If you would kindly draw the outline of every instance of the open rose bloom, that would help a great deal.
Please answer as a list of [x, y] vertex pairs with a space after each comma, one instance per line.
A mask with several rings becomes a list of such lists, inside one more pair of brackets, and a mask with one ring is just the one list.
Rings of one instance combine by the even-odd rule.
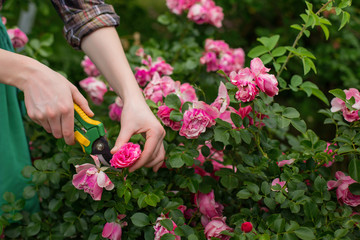
[[90, 97], [94, 103], [94, 104], [99, 105], [103, 102], [105, 93], [107, 92], [107, 87], [105, 83], [94, 77], [89, 77], [79, 82], [80, 87], [84, 89], [84, 90]]
[[360, 108], [360, 93], [357, 89], [353, 88], [348, 89], [344, 91], [346, 95], [346, 99], [348, 100], [354, 97], [355, 101], [355, 103], [352, 107], [356, 110], [351, 110], [347, 108], [344, 101], [338, 98], [336, 98], [332, 99], [331, 104], [331, 112], [336, 112], [341, 111], [345, 120], [349, 122], [352, 122], [360, 120], [358, 112]]
[[85, 56], [82, 62], [81, 63], [82, 68], [83, 66], [84, 71], [87, 75], [91, 77], [95, 77], [100, 75], [100, 73], [96, 66], [95, 65], [90, 59], [88, 56]]
[[155, 231], [154, 234], [155, 234], [154, 239], [155, 240], [160, 240], [163, 235], [168, 233], [173, 235], [175, 236], [175, 240], [179, 240], [182, 238], [179, 236], [175, 235], [174, 231], [177, 226], [174, 221], [171, 220], [173, 224], [173, 228], [172, 230], [168, 230], [168, 229], [161, 225], [160, 221], [168, 218], [163, 214], [161, 214], [161, 216], [157, 218], [155, 226], [153, 227]]
[[350, 185], [357, 182], [350, 177], [351, 176], [346, 176], [343, 172], [339, 171], [337, 171], [335, 175], [337, 181], [330, 180], [327, 184], [328, 190], [333, 190], [331, 189], [337, 188], [336, 191], [337, 198], [339, 202], [350, 206], [355, 207], [360, 205], [360, 195], [355, 195], [351, 193], [349, 189], [349, 185]]
[[104, 187], [107, 190], [112, 190], [114, 187], [114, 185], [109, 178], [104, 172], [105, 168], [100, 168], [100, 162], [97, 156], [91, 156], [95, 163], [95, 165], [88, 163], [83, 164], [75, 166], [77, 173], [73, 177], [72, 184], [78, 189], [90, 194], [93, 199], [98, 201], [101, 200], [101, 196]]
[[216, 218], [215, 218], [207, 224], [204, 231], [206, 238], [206, 239], [210, 240], [213, 238], [217, 238], [223, 240], [229, 240], [230, 238], [231, 237], [220, 233], [223, 231], [228, 231], [232, 232], [234, 230], [228, 226], [225, 221], [227, 219], [224, 217], [218, 217]]
[[113, 157], [110, 161], [111, 166], [115, 168], [124, 168], [132, 166], [140, 157], [141, 153], [140, 145], [129, 142], [125, 144], [113, 155]]

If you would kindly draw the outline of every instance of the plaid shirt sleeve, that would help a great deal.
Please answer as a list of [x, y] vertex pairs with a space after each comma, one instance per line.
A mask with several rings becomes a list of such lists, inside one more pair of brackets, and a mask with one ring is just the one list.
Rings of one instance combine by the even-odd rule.
[[120, 18], [115, 12], [111, 5], [105, 4], [103, 0], [51, 0], [56, 10], [64, 22], [64, 33], [65, 37], [71, 46], [79, 50], [81, 49], [81, 41], [85, 36], [102, 27], [115, 26], [119, 25]]

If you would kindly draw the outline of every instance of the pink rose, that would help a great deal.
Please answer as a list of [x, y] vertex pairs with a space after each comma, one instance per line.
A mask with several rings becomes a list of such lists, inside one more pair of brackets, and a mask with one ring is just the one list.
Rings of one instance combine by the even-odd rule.
[[250, 65], [251, 71], [254, 75], [255, 78], [261, 74], [265, 74], [269, 72], [271, 70], [268, 68], [266, 68], [260, 58], [255, 58], [251, 61]]
[[238, 90], [235, 94], [235, 97], [238, 101], [247, 102], [253, 101], [258, 94], [259, 92], [256, 87], [256, 85], [250, 82], [247, 85], [243, 86], [238, 86]]
[[274, 75], [270, 74], [259, 74], [255, 79], [256, 84], [262, 92], [263, 92], [269, 96], [272, 97], [278, 94], [279, 89], [277, 88], [278, 82]]
[[112, 190], [114, 187], [114, 185], [100, 167], [100, 163], [98, 157], [91, 155], [96, 165], [91, 164], [87, 163], [80, 165], [75, 166], [77, 174], [73, 176], [72, 184], [78, 189], [90, 194], [93, 199], [98, 201], [101, 200], [101, 196], [104, 187], [107, 190]]
[[218, 62], [219, 66], [219, 69], [223, 70], [226, 73], [231, 72], [233, 70], [235, 62], [234, 61], [234, 57], [231, 50], [230, 52], [230, 50], [226, 52], [222, 52], [219, 56], [220, 57]]
[[176, 122], [170, 119], [170, 113], [175, 109], [170, 108], [165, 105], [163, 105], [158, 108], [158, 110], [157, 115], [163, 123], [166, 126], [170, 127], [172, 130], [177, 131], [179, 130], [181, 126], [181, 122]]
[[154, 227], [155, 233], [154, 240], [160, 240], [163, 235], [168, 233], [174, 235], [176, 240], [180, 240], [182, 238], [179, 236], [175, 235], [174, 231], [177, 226], [172, 220], [171, 220], [173, 224], [173, 229], [170, 231], [164, 227], [160, 224], [161, 220], [168, 219], [164, 214], [161, 214], [161, 216], [157, 218], [156, 223]]
[[113, 240], [121, 240], [122, 232], [122, 230], [121, 225], [115, 222], [110, 222], [112, 223], [106, 223], [103, 229], [102, 236], [102, 237], [107, 238]]
[[195, 4], [190, 8], [188, 13], [187, 18], [193, 21], [198, 24], [202, 24], [207, 23], [209, 22], [209, 18], [207, 10], [202, 4], [198, 3], [196, 4]]
[[160, 56], [159, 58], [158, 56], [157, 61], [153, 62], [152, 66], [155, 70], [157, 72], [161, 75], [171, 75], [173, 72], [173, 67], [169, 64], [164, 61]]
[[198, 100], [194, 87], [192, 86], [188, 83], [185, 83], [181, 84], [178, 80], [175, 85], [175, 93], [180, 99], [182, 103], [187, 102], [193, 102]]
[[230, 238], [230, 236], [225, 235], [221, 234], [221, 232], [226, 230], [229, 231], [233, 231], [233, 229], [228, 226], [225, 221], [226, 221], [226, 218], [224, 217], [218, 217], [220, 218], [216, 218], [208, 223], [205, 228], [204, 232], [207, 239], [209, 240], [213, 238], [213, 237], [218, 238], [222, 240], [229, 240]]
[[205, 63], [207, 67], [207, 72], [216, 71], [219, 69], [219, 66], [217, 58], [216, 53], [212, 52], [204, 52], [202, 57], [200, 59], [200, 63], [204, 65]]
[[187, 10], [194, 4], [200, 0], [166, 0], [166, 4], [167, 6], [171, 11], [172, 12], [178, 15], [180, 15], [181, 14], [183, 10]]
[[147, 68], [143, 67], [136, 67], [135, 70], [135, 77], [139, 85], [143, 87], [144, 85], [145, 87], [146, 83], [150, 81], [152, 77], [152, 74]]
[[248, 116], [251, 111], [252, 111], [252, 107], [250, 105], [245, 107], [241, 107], [241, 105], [240, 103], [238, 112], [239, 114], [243, 119]]
[[206, 39], [205, 44], [205, 51], [208, 52], [214, 52], [218, 54], [222, 52], [225, 52], [230, 50], [230, 48], [228, 44], [224, 41], [222, 40], [218, 40]]
[[214, 121], [204, 110], [200, 109], [196, 109], [192, 109], [186, 110], [183, 116], [183, 124], [180, 130], [179, 135], [184, 136], [189, 139], [193, 139], [197, 138], [200, 134], [205, 132], [206, 131], [206, 127], [208, 127], [212, 126]]
[[100, 75], [100, 73], [98, 69], [97, 69], [95, 65], [90, 59], [88, 56], [87, 57], [86, 55], [81, 63], [81, 67], [82, 66], [86, 74], [91, 77], [95, 77]]
[[79, 84], [85, 91], [86, 93], [90, 95], [90, 97], [94, 103], [94, 104], [99, 105], [103, 102], [103, 97], [104, 95], [107, 91], [107, 87], [105, 83], [101, 81], [96, 78], [92, 77], [89, 77], [85, 79], [80, 81]]
[[[286, 181], [280, 181], [279, 178], [277, 178], [273, 180], [271, 184], [273, 186], [280, 185], [282, 189], [285, 185], [286, 183]], [[276, 190], [272, 189], [272, 191], [278, 191], [280, 190]], [[287, 188], [284, 190], [287, 191]]]
[[110, 161], [111, 166], [117, 168], [124, 168], [132, 166], [140, 157], [141, 153], [140, 145], [139, 144], [135, 144], [131, 142], [129, 142], [125, 144], [113, 155], [113, 157]]
[[232, 49], [234, 61], [234, 67], [233, 71], [238, 71], [243, 68], [245, 60], [245, 53], [243, 49], [242, 48]]
[[283, 160], [278, 162], [277, 165], [280, 167], [282, 167], [286, 165], [291, 165], [295, 160], [296, 159], [292, 159], [288, 160]]
[[[358, 115], [358, 110], [353, 111], [347, 108], [345, 104], [345, 102], [338, 98], [334, 98], [331, 102], [332, 108], [331, 107], [331, 112], [336, 112], [341, 110], [343, 114], [344, 119], [349, 122], [352, 122], [360, 120], [359, 116]], [[350, 88], [350, 89], [344, 91], [346, 95], [346, 99], [348, 100], [354, 97], [356, 103], [352, 106], [356, 109], [360, 109], [360, 94], [358, 90], [354, 88]]]
[[19, 28], [16, 28], [12, 29], [8, 29], [7, 32], [14, 48], [20, 48], [24, 47], [27, 42], [28, 42], [28, 38], [24, 32], [22, 32]]
[[142, 59], [145, 55], [144, 49], [141, 47], [140, 48], [139, 47], [135, 53], [135, 55], [141, 57]]
[[213, 25], [218, 28], [222, 27], [222, 23], [224, 16], [222, 7], [216, 6], [211, 8], [208, 11], [209, 19], [209, 23]]
[[338, 170], [335, 174], [335, 178], [339, 180], [335, 181], [332, 180], [327, 183], [328, 190], [333, 190], [331, 189], [337, 188], [336, 192], [338, 201], [342, 204], [345, 204], [354, 207], [360, 205], [360, 195], [355, 195], [351, 193], [349, 189], [349, 185], [350, 185], [357, 182], [350, 177], [351, 176], [346, 176], [343, 172], [339, 171]]
[[199, 209], [200, 213], [210, 219], [214, 217], [218, 217], [222, 216], [222, 212], [224, 208], [222, 204], [215, 202], [215, 198], [213, 190], [210, 193], [206, 194], [199, 192], [195, 195], [195, 203]]
[[239, 72], [233, 71], [231, 72], [229, 76], [231, 83], [236, 86], [245, 86], [249, 84], [250, 83], [254, 83], [253, 80], [253, 75], [250, 69], [249, 68], [245, 68], [238, 71]]
[[242, 222], [241, 229], [242, 231], [246, 233], [248, 233], [252, 231], [253, 227], [252, 223], [250, 222], [244, 222], [243, 224]]
[[163, 102], [163, 98], [170, 94], [175, 92], [175, 83], [170, 77], [166, 76], [162, 77], [156, 72], [153, 77], [149, 84], [145, 87], [144, 92], [145, 98], [154, 101], [155, 103], [162, 102]]
[[116, 102], [110, 105], [109, 106], [109, 117], [114, 121], [120, 121], [121, 119], [121, 115], [123, 108], [123, 103], [120, 97], [116, 97], [115, 101]]

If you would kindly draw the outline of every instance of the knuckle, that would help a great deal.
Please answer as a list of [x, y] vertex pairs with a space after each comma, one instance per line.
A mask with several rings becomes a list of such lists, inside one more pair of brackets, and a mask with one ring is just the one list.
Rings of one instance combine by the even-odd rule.
[[35, 117], [33, 117], [37, 120], [41, 121], [45, 120], [45, 115], [41, 113], [35, 114]]
[[59, 112], [64, 115], [67, 114], [71, 113], [69, 112], [72, 111], [72, 106], [71, 108], [67, 106], [60, 106], [59, 108]]
[[57, 115], [55, 111], [51, 110], [49, 110], [47, 111], [47, 115], [50, 119], [54, 119], [56, 116]]

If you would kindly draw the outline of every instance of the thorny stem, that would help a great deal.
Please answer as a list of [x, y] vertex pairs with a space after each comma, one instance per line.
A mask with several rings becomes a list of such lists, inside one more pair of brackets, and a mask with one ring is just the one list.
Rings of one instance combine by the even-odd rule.
[[[307, 28], [306, 24], [304, 24], [303, 27], [297, 36], [292, 46], [292, 48], [296, 48], [295, 47], [298, 43], [298, 42], [301, 38], [304, 32]], [[290, 51], [285, 61], [279, 71], [277, 75], [277, 77], [278, 79], [285, 68], [289, 60], [292, 56], [292, 54]], [[330, 0], [322, 6], [315, 14], [315, 15], [319, 15], [330, 3], [334, 1], [335, 0]]]

